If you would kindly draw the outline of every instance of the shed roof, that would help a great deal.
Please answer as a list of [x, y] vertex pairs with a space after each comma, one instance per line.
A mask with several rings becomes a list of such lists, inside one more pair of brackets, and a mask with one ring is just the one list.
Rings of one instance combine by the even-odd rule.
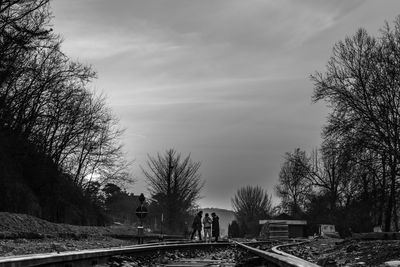
[[259, 224], [271, 223], [278, 224], [296, 225], [307, 225], [307, 221], [303, 220], [284, 220], [271, 219], [267, 220], [259, 220]]

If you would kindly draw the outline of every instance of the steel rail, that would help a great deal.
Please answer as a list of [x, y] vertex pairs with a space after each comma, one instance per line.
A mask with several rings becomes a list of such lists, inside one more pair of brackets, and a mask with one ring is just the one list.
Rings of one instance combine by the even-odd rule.
[[269, 264], [268, 266], [292, 267], [318, 267], [320, 266], [315, 264], [294, 256], [286, 253], [283, 254], [279, 253], [264, 251], [239, 242], [235, 242], [236, 245], [266, 260]]
[[228, 242], [208, 243], [197, 242], [179, 243], [172, 242], [170, 243], [167, 242], [155, 244], [135, 245], [129, 246], [87, 250], [63, 252], [57, 253], [33, 254], [27, 255], [4, 257], [0, 258], [0, 267], [14, 267], [37, 266], [62, 266], [66, 267], [85, 266], [92, 266], [97, 264], [106, 263], [112, 256], [121, 255], [131, 255], [142, 252], [147, 252], [174, 249], [194, 248], [207, 246], [216, 247], [231, 246], [232, 244]]

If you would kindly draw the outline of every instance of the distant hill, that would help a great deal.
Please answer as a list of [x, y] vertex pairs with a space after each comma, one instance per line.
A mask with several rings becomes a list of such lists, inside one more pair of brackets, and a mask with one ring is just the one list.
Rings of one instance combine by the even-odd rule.
[[203, 217], [205, 213], [209, 213], [211, 215], [212, 212], [215, 212], [219, 218], [220, 226], [220, 233], [221, 237], [226, 236], [227, 236], [228, 232], [228, 224], [229, 224], [234, 220], [236, 219], [235, 213], [231, 210], [216, 208], [204, 208], [206, 209], [202, 209], [203, 213]]

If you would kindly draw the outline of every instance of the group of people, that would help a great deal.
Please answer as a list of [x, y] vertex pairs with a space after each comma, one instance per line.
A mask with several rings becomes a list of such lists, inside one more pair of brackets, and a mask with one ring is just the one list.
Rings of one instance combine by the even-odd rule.
[[217, 242], [219, 237], [220, 232], [219, 225], [219, 217], [213, 212], [210, 217], [208, 213], [207, 212], [202, 220], [202, 216], [203, 212], [199, 211], [195, 217], [193, 221], [192, 228], [193, 228], [191, 236], [192, 241], [196, 233], [198, 233], [199, 240], [202, 240], [202, 236], [201, 232], [204, 224], [204, 239], [206, 242], [210, 242], [214, 239], [215, 242]]

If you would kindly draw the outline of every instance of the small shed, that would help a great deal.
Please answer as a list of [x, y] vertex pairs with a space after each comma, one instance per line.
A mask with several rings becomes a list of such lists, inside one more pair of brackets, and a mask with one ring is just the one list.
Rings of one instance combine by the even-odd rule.
[[262, 228], [264, 228], [266, 232], [266, 238], [273, 239], [295, 238], [306, 237], [306, 231], [307, 221], [303, 220], [289, 220], [271, 219], [268, 220], [259, 220], [259, 224], [267, 226]]

